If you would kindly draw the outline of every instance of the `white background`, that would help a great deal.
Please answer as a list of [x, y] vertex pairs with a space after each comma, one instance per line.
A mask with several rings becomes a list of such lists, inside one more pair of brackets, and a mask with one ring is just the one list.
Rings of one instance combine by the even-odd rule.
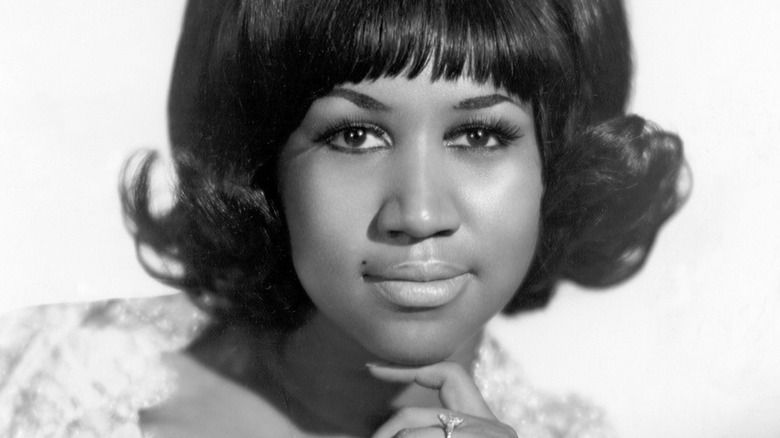
[[[685, 209], [664, 229], [646, 269], [632, 281], [610, 291], [584, 291], [566, 284], [548, 310], [496, 323], [499, 334], [525, 368], [528, 377], [542, 388], [586, 394], [603, 405], [622, 436], [629, 438], [780, 437], [780, 133], [780, 35], [780, 4], [771, 0], [726, 1], [722, 0], [635, 0], [629, 3], [635, 41], [637, 73], [632, 109], [683, 135], [694, 176], [694, 193]], [[165, 106], [168, 78], [183, 7], [182, 0], [103, 0], [45, 1], [3, 0], [0, 6], [0, 277], [2, 284], [0, 312], [28, 304], [166, 293], [167, 289], [146, 278], [135, 262], [133, 248], [120, 219], [116, 188], [118, 171], [125, 157], [140, 146], [166, 150]]]

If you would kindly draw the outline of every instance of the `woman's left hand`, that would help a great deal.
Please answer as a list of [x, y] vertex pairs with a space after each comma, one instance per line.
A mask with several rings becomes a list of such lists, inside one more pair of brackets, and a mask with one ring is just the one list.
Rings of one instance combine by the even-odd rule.
[[452, 416], [462, 419], [462, 422], [454, 427], [451, 438], [474, 438], [478, 437], [517, 438], [516, 432], [509, 426], [500, 422], [492, 413], [469, 374], [457, 363], [446, 361], [423, 367], [402, 367], [372, 364], [368, 367], [371, 374], [381, 380], [398, 383], [414, 383], [437, 391], [443, 408], [406, 407], [399, 410], [375, 432], [372, 438], [410, 437], [419, 438], [443, 438], [445, 426], [438, 415]]

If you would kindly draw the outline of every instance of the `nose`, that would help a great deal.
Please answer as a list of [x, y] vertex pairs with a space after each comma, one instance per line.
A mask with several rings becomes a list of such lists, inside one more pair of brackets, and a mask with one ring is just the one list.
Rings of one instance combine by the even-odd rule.
[[443, 145], [431, 145], [430, 142], [421, 141], [406, 148], [399, 146], [394, 152], [387, 169], [389, 182], [384, 200], [376, 218], [377, 229], [384, 236], [396, 239], [405, 238], [416, 240], [437, 236], [451, 235], [461, 227], [461, 218], [458, 211], [456, 199], [457, 188]]

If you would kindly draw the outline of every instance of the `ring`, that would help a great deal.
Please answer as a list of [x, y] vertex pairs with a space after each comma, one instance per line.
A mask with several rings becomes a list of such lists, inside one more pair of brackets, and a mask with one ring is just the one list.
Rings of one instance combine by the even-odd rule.
[[439, 420], [442, 424], [444, 429], [445, 434], [445, 438], [452, 438], [453, 430], [462, 423], [463, 423], [464, 419], [455, 415], [451, 413], [441, 413], [437, 415]]

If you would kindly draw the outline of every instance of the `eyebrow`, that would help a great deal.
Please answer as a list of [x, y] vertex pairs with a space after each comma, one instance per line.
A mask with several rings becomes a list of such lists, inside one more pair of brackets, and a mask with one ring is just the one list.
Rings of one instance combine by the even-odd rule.
[[490, 94], [492, 95], [480, 96], [466, 99], [460, 102], [452, 108], [459, 110], [475, 110], [490, 107], [505, 102], [509, 102], [518, 105], [514, 100], [507, 96], [499, 94]]
[[392, 110], [389, 106], [365, 94], [344, 88], [334, 88], [327, 96], [343, 97], [362, 109], [385, 112]]
[[[346, 99], [362, 109], [386, 112], [391, 110], [391, 107], [365, 94], [352, 90], [344, 88], [334, 88], [327, 96], [340, 97]], [[490, 94], [492, 95], [479, 96], [462, 100], [452, 107], [457, 110], [474, 110], [486, 108], [505, 102], [508, 102], [519, 106], [514, 100], [507, 96], [499, 94]]]

